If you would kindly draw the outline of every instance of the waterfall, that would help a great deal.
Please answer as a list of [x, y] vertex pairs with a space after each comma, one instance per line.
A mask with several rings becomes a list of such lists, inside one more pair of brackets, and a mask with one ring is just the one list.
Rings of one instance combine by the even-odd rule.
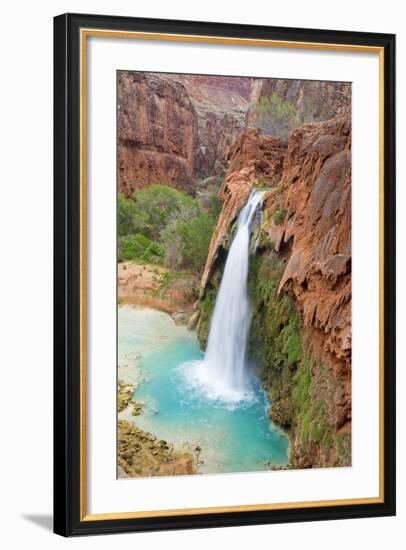
[[264, 192], [254, 191], [250, 196], [247, 203], [238, 216], [236, 232], [229, 250], [212, 318], [205, 357], [203, 361], [194, 365], [193, 377], [195, 385], [200, 385], [210, 397], [227, 401], [239, 401], [246, 398], [250, 389], [246, 368], [246, 355], [248, 335], [251, 321], [251, 311], [247, 288], [248, 276], [250, 239], [252, 223], [263, 201]]

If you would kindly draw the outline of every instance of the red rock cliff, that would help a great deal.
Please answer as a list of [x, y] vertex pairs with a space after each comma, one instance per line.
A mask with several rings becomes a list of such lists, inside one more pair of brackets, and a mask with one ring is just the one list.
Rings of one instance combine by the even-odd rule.
[[[284, 223], [278, 226], [271, 222], [267, 230], [277, 250], [283, 246], [290, 246], [290, 254], [279, 287], [279, 293], [287, 288], [291, 289], [302, 317], [305, 342], [310, 346], [314, 358], [320, 358], [331, 370], [334, 378], [341, 379], [330, 412], [331, 419], [336, 427], [340, 427], [351, 418], [351, 204], [351, 123], [349, 115], [325, 122], [306, 125], [294, 131], [290, 139], [281, 182], [283, 206], [286, 212]], [[272, 210], [273, 199], [270, 195], [267, 208]]]
[[118, 189], [128, 196], [136, 189], [154, 183], [171, 185], [182, 190], [189, 191], [193, 190], [193, 177], [194, 157], [197, 144], [197, 117], [191, 101], [183, 85], [168, 76], [122, 71], [118, 73]]
[[120, 191], [128, 195], [135, 189], [154, 183], [168, 184], [193, 193], [195, 181], [214, 175], [223, 176], [227, 169], [227, 160], [234, 142], [245, 128], [253, 80], [247, 78], [189, 75], [141, 73], [121, 71], [118, 77], [118, 181]]

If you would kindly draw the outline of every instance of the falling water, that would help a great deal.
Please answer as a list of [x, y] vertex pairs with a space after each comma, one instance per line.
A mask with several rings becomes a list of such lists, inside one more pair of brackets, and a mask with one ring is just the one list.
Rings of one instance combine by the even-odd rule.
[[226, 401], [239, 401], [247, 397], [249, 393], [249, 382], [246, 370], [246, 354], [248, 334], [251, 321], [251, 309], [247, 290], [250, 238], [252, 223], [258, 211], [258, 207], [262, 205], [264, 193], [257, 190], [251, 194], [247, 203], [240, 213], [238, 219], [236, 232], [229, 251], [212, 318], [206, 354], [204, 360], [194, 368], [194, 382], [201, 385], [209, 396]]

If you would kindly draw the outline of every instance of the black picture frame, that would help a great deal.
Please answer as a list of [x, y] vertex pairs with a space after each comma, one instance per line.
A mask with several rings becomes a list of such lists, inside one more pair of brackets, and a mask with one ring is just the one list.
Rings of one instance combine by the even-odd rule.
[[[386, 516], [395, 515], [395, 226], [395, 35], [385, 34], [275, 27], [75, 14], [63, 14], [54, 18], [54, 532], [63, 536], [228, 526]], [[384, 61], [383, 89], [384, 93], [383, 163], [384, 193], [384, 275], [383, 302], [384, 384], [383, 417], [384, 439], [383, 500], [379, 503], [323, 506], [284, 509], [191, 514], [162, 517], [88, 520], [81, 516], [80, 478], [81, 474], [81, 432], [80, 409], [81, 405], [80, 290], [80, 100], [80, 32], [81, 28], [225, 37], [288, 41], [299, 43], [334, 44], [349, 44], [382, 49]]]

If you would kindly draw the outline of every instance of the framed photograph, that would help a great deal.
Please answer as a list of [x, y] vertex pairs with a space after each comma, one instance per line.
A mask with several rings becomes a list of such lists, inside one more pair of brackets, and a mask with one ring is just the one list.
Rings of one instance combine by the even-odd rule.
[[395, 515], [395, 35], [68, 14], [54, 19], [55, 198], [54, 467], [54, 531], [63, 536]]

